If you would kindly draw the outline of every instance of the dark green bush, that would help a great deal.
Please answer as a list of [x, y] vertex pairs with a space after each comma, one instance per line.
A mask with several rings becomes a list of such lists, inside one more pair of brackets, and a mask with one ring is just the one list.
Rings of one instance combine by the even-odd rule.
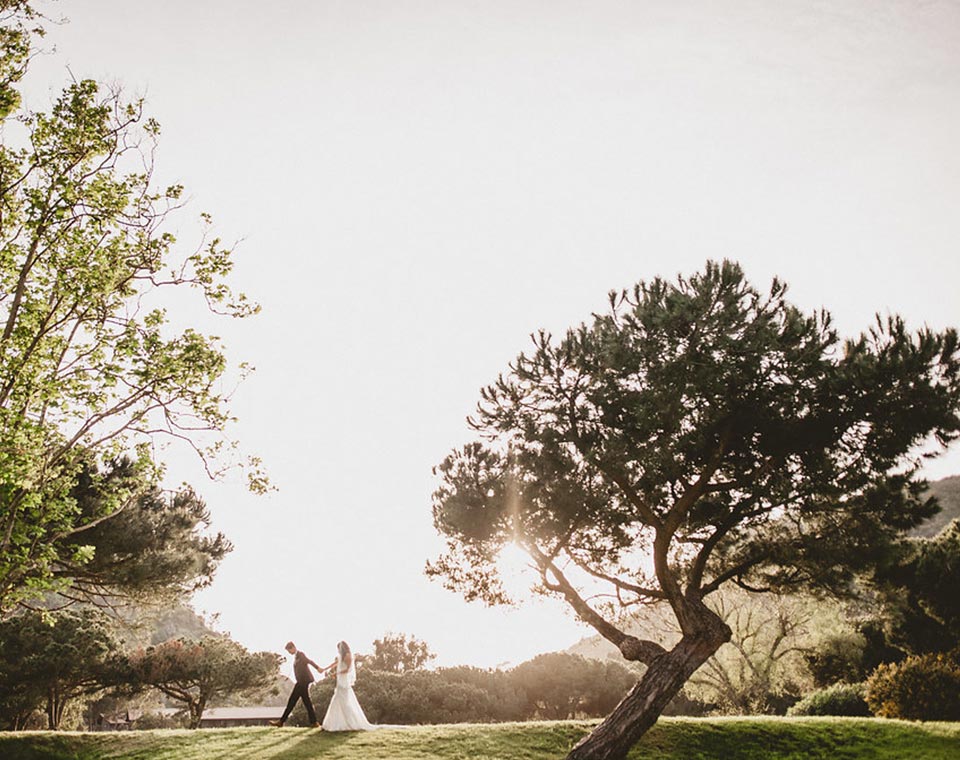
[[842, 716], [865, 717], [872, 715], [870, 709], [865, 699], [863, 684], [849, 684], [840, 683], [812, 692], [804, 697], [787, 711], [787, 715], [794, 716]]
[[[411, 724], [518, 721], [539, 718], [599, 717], [610, 712], [637, 680], [637, 676], [617, 663], [592, 660], [562, 652], [539, 656], [508, 671], [490, 670], [464, 666], [431, 670], [410, 670], [400, 673], [378, 671], [364, 667], [359, 669], [355, 689], [356, 695], [368, 719], [375, 724]], [[333, 695], [334, 680], [327, 677], [312, 686], [310, 696], [321, 721]], [[307, 717], [299, 702], [290, 719], [290, 725], [306, 725]]]
[[880, 665], [866, 682], [866, 700], [874, 714], [883, 717], [916, 720], [960, 720], [960, 657], [956, 654], [931, 654], [907, 657], [902, 663]]

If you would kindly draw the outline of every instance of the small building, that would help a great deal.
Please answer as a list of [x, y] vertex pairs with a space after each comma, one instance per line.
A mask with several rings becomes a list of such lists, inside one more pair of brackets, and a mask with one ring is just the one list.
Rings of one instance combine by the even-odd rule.
[[257, 707], [229, 707], [207, 708], [201, 717], [200, 728], [223, 728], [243, 726], [268, 726], [270, 720], [280, 720], [284, 709], [282, 706], [273, 707], [255, 706]]
[[142, 715], [142, 711], [138, 710], [127, 710], [122, 712], [110, 714], [99, 713], [94, 723], [90, 728], [94, 731], [104, 731], [131, 730], [136, 722]]

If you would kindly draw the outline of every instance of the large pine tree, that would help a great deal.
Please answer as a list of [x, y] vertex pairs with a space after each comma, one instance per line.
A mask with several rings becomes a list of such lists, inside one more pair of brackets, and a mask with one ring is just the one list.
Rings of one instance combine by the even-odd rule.
[[[723, 261], [672, 283], [659, 278], [610, 297], [610, 310], [560, 337], [538, 333], [532, 353], [522, 354], [496, 382], [484, 390], [474, 425], [480, 439], [452, 453], [436, 468], [440, 479], [433, 506], [435, 526], [447, 539], [448, 549], [427, 571], [470, 598], [504, 601], [496, 563], [505, 544], [524, 548], [540, 576], [539, 592], [560, 597], [628, 659], [647, 664], [645, 675], [607, 719], [570, 753], [570, 758], [622, 758], [692, 674], [731, 636], [729, 628], [704, 602], [727, 583], [752, 591], [809, 587], [843, 594], [856, 572], [874, 563], [899, 531], [913, 527], [936, 510], [917, 478], [920, 450], [952, 441], [960, 429], [960, 354], [955, 330], [909, 332], [899, 317], [881, 319], [866, 333], [841, 343], [827, 312], [804, 314], [785, 299], [786, 286], [776, 280], [765, 293], [749, 285], [739, 265]], [[657, 640], [632, 637], [618, 626], [617, 612], [587, 600], [602, 587], [620, 609], [668, 604], [683, 636], [668, 650]]]

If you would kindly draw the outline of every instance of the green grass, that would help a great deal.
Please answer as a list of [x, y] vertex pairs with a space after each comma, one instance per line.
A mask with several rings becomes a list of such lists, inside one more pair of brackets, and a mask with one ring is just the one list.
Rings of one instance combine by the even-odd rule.
[[[545, 760], [563, 757], [568, 749], [591, 728], [592, 722], [567, 721], [517, 724], [428, 726], [366, 733], [328, 734], [315, 730], [258, 728], [97, 733], [56, 733], [50, 732], [0, 733], [0, 757], [6, 760], [308, 760]], [[698, 719], [662, 719], [630, 754], [630, 759], [687, 760], [726, 759], [787, 760], [866, 758], [878, 760], [960, 759], [960, 723], [925, 723], [849, 718], [758, 718]]]

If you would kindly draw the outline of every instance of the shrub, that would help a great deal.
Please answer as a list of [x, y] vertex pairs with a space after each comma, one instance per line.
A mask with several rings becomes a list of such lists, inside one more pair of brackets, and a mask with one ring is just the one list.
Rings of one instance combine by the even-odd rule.
[[866, 700], [873, 713], [881, 717], [917, 720], [960, 720], [960, 658], [956, 652], [952, 655], [942, 654], [931, 654], [909, 657], [899, 664], [880, 665], [866, 683]]
[[794, 716], [842, 716], [865, 717], [872, 715], [870, 709], [865, 699], [864, 688], [863, 684], [851, 684], [840, 683], [814, 691], [804, 697], [787, 711], [787, 715]]
[[172, 729], [179, 729], [188, 727], [189, 723], [188, 718], [184, 711], [175, 715], [167, 715], [157, 712], [146, 712], [134, 723], [133, 728], [137, 730]]
[[668, 703], [664, 710], [662, 716], [674, 716], [705, 717], [716, 709], [716, 705], [691, 696], [685, 687]]
[[[814, 650], [805, 653], [804, 658], [816, 685], [822, 689], [838, 683], [862, 681], [870, 672], [863, 672], [864, 649], [866, 645], [864, 636], [856, 631], [845, 631], [827, 637], [821, 640]], [[806, 695], [811, 698], [820, 691]]]
[[[368, 719], [373, 723], [412, 724], [507, 721], [524, 719], [525, 696], [510, 684], [508, 673], [462, 667], [428, 671], [424, 670], [395, 673], [364, 669], [359, 670], [355, 689], [357, 697]], [[312, 685], [311, 696], [318, 719], [322, 720], [333, 694], [334, 680], [328, 677]], [[291, 715], [290, 725], [307, 725], [306, 714], [300, 702]]]

